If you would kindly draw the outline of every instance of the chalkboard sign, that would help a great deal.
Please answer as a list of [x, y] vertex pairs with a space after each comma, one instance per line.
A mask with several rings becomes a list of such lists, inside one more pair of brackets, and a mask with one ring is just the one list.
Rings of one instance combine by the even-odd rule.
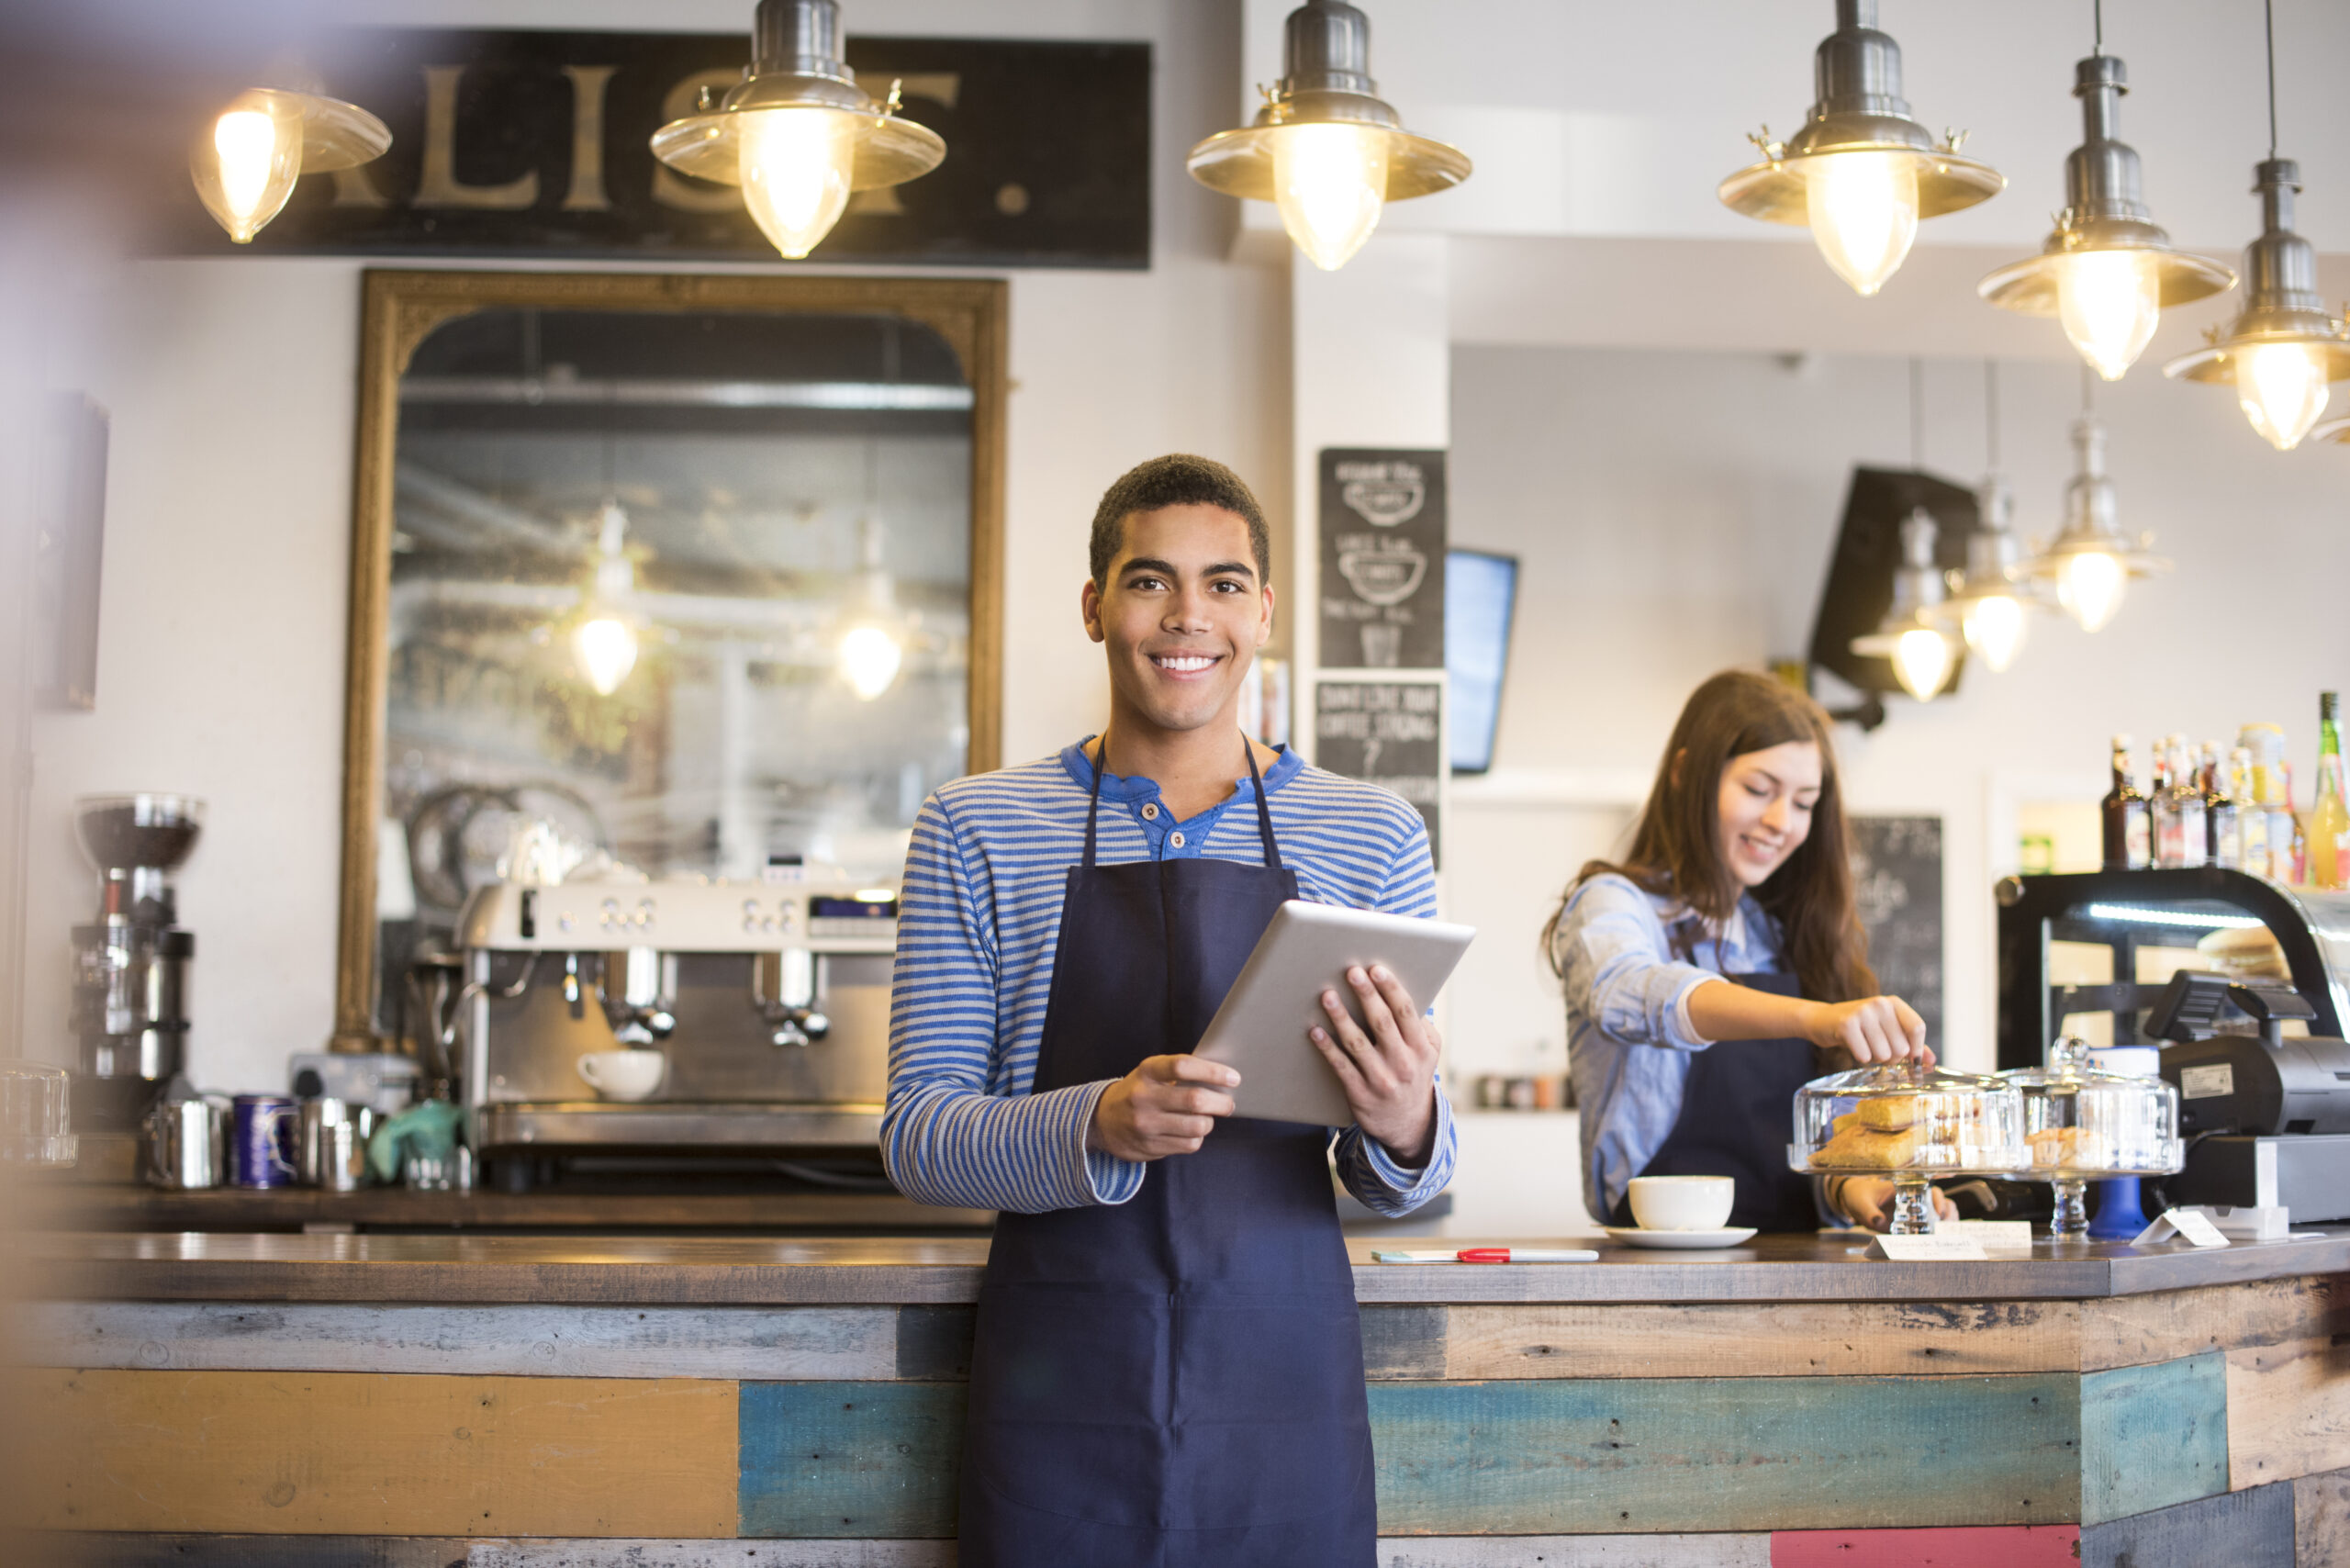
[[1388, 789], [1412, 804], [1425, 821], [1433, 856], [1440, 861], [1439, 805], [1445, 757], [1442, 744], [1442, 686], [1438, 683], [1324, 678], [1316, 685], [1315, 757], [1318, 767]]
[[1439, 669], [1445, 665], [1444, 622], [1447, 521], [1445, 453], [1440, 450], [1326, 449], [1319, 455], [1320, 661], [1324, 667]]
[[1853, 870], [1859, 915], [1869, 938], [1869, 958], [1882, 992], [1901, 997], [1920, 1014], [1938, 1058], [1950, 1056], [1943, 1038], [1942, 824], [1937, 816], [1854, 816], [1850, 820], [1854, 844]]

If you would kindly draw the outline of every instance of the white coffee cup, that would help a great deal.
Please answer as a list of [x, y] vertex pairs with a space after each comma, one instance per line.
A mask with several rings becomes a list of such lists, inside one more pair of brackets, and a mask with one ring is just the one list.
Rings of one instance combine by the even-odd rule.
[[1735, 1185], [1731, 1178], [1710, 1176], [1636, 1177], [1629, 1184], [1629, 1205], [1636, 1222], [1642, 1229], [1680, 1231], [1720, 1229], [1726, 1226], [1735, 1201]]
[[605, 1099], [628, 1102], [642, 1101], [655, 1092], [666, 1075], [666, 1056], [659, 1050], [633, 1048], [588, 1053], [579, 1057], [576, 1066], [577, 1075]]

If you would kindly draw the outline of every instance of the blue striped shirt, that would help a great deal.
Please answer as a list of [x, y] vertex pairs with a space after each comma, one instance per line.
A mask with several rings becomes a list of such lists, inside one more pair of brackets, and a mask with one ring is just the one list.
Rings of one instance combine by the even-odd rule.
[[[892, 1002], [890, 1081], [879, 1140], [887, 1170], [901, 1190], [919, 1202], [1030, 1213], [1127, 1201], [1141, 1189], [1148, 1166], [1084, 1148], [1086, 1132], [1109, 1080], [1032, 1094], [1069, 868], [1080, 862], [1093, 769], [1082, 742], [1056, 756], [948, 783], [925, 803], [913, 829], [901, 891]], [[1284, 864], [1295, 871], [1304, 899], [1424, 918], [1437, 914], [1433, 869], [1423, 821], [1390, 791], [1306, 766], [1287, 750], [1265, 775], [1266, 800]], [[1174, 822], [1152, 779], [1105, 775], [1102, 783], [1097, 863], [1210, 857], [1259, 864], [1262, 853], [1252, 781], [1242, 777], [1232, 797], [1185, 822]], [[1397, 1217], [1418, 1207], [1448, 1183], [1457, 1149], [1450, 1108], [1439, 1086], [1433, 1148], [1425, 1170], [1408, 1170], [1354, 1126], [1337, 1135], [1336, 1167], [1348, 1190], [1374, 1211]]]

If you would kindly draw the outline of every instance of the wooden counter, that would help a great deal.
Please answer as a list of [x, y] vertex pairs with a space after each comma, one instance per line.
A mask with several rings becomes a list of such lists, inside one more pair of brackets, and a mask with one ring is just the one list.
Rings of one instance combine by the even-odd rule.
[[[16, 1249], [33, 1446], [19, 1460], [51, 1560], [222, 1563], [898, 1565], [949, 1563], [962, 1391], [984, 1239], [123, 1234], [26, 1236]], [[2349, 1227], [2316, 1238], [2212, 1251], [2083, 1245], [1977, 1264], [1873, 1262], [1852, 1238], [1784, 1238], [1714, 1254], [1607, 1250], [1597, 1265], [1382, 1266], [1356, 1249], [1388, 1564], [1557, 1563], [2024, 1565], [2337, 1562], [2350, 1536]]]

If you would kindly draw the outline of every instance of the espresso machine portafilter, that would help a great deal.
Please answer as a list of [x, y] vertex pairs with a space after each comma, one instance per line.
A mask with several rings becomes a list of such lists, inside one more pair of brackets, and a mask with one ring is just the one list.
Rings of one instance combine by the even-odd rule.
[[76, 837], [102, 880], [97, 919], [73, 929], [76, 968], [73, 1011], [83, 1083], [75, 1088], [75, 1107], [87, 1126], [134, 1129], [182, 1066], [188, 1025], [185, 1004], [187, 965], [194, 952], [193, 934], [178, 926], [173, 875], [191, 854], [202, 827], [203, 803], [176, 793], [84, 796], [75, 805]]

